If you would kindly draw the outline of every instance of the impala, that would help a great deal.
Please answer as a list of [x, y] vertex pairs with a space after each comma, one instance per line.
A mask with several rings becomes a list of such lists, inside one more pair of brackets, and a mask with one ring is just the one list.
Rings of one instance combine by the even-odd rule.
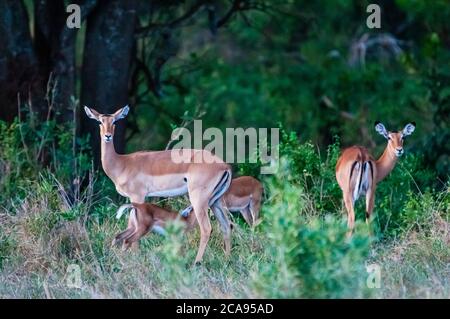
[[128, 226], [126, 230], [116, 235], [112, 245], [119, 245], [123, 243], [122, 249], [125, 250], [129, 248], [131, 244], [136, 243], [151, 230], [163, 235], [165, 234], [164, 228], [166, 225], [167, 221], [179, 220], [184, 223], [187, 230], [193, 227], [196, 223], [195, 214], [188, 217], [182, 217], [176, 212], [170, 211], [153, 204], [147, 203], [137, 204], [139, 203], [123, 204], [117, 211], [116, 217], [118, 220], [127, 209], [131, 209], [130, 215], [128, 221]]
[[415, 122], [409, 123], [400, 132], [396, 131], [387, 131], [384, 125], [379, 122], [375, 122], [375, 129], [378, 133], [387, 139], [387, 145], [383, 153], [377, 161], [371, 156], [366, 148], [359, 146], [353, 146], [348, 148], [343, 151], [337, 162], [336, 169], [336, 179], [343, 193], [343, 199], [347, 211], [348, 237], [352, 234], [355, 220], [354, 203], [360, 196], [365, 194], [366, 198], [366, 221], [368, 224], [374, 207], [376, 185], [382, 180], [391, 172], [400, 156], [404, 154], [403, 143], [405, 137], [411, 135], [415, 129]]
[[[263, 186], [256, 178], [249, 176], [242, 176], [232, 180], [231, 185], [225, 193], [223, 199], [224, 206], [231, 212], [240, 212], [246, 221], [251, 226], [255, 226], [258, 220], [263, 190]], [[191, 205], [181, 212], [181, 216], [187, 217], [193, 209]]]
[[[220, 224], [223, 233], [225, 245], [225, 254], [229, 256], [231, 248], [231, 226], [228, 214], [224, 212], [222, 205], [221, 198], [228, 188], [231, 182], [231, 170], [230, 166], [208, 151], [191, 149], [159, 151], [141, 151], [129, 154], [117, 154], [114, 147], [113, 142], [115, 123], [126, 116], [129, 111], [129, 107], [125, 106], [113, 114], [101, 114], [95, 110], [85, 106], [84, 110], [89, 118], [96, 120], [100, 127], [101, 149], [101, 161], [104, 172], [113, 182], [118, 193], [129, 198], [131, 202], [139, 204], [144, 203], [146, 197], [168, 197], [188, 194], [191, 205], [195, 208], [195, 213], [200, 229], [200, 243], [194, 263], [200, 263], [211, 234], [211, 224], [208, 212], [209, 206], [212, 210]], [[173, 162], [171, 152], [182, 152], [184, 158], [189, 160], [178, 163]]]

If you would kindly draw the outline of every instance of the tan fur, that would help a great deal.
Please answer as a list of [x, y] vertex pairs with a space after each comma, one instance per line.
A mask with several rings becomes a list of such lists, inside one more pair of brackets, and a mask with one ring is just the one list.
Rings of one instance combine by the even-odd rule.
[[[114, 122], [123, 117], [124, 107], [111, 115], [101, 114], [92, 109], [85, 107], [86, 115], [100, 122], [101, 154], [102, 166], [107, 176], [114, 182], [116, 189], [121, 195], [129, 198], [132, 203], [144, 203], [147, 196], [156, 196], [165, 197], [182, 195], [188, 193], [189, 199], [195, 210], [195, 214], [199, 223], [201, 235], [200, 242], [195, 262], [200, 262], [210, 237], [211, 229], [210, 219], [207, 211], [210, 206], [218, 217], [224, 237], [226, 255], [230, 255], [231, 247], [231, 226], [227, 214], [223, 214], [221, 200], [212, 202], [214, 195], [220, 193], [228, 188], [231, 177], [231, 170], [230, 166], [214, 155], [204, 150], [183, 150], [183, 155], [188, 159], [188, 163], [176, 163], [172, 160], [171, 151], [143, 151], [122, 155], [116, 153], [112, 140], [106, 142], [106, 136], [114, 136]], [[221, 181], [225, 181], [220, 189], [216, 188]]]
[[[381, 157], [377, 160], [372, 157], [366, 148], [359, 146], [353, 146], [348, 148], [343, 151], [337, 162], [336, 169], [336, 179], [343, 193], [343, 199], [347, 212], [349, 233], [348, 231], [348, 237], [352, 234], [355, 220], [354, 203], [354, 194], [358, 192], [357, 188], [362, 175], [361, 172], [362, 167], [367, 163], [369, 168], [366, 181], [367, 186], [366, 197], [366, 221], [368, 224], [374, 207], [375, 194], [377, 183], [384, 179], [393, 169], [398, 159], [403, 153], [403, 136], [402, 132], [385, 132], [388, 139], [387, 145]], [[373, 176], [371, 173], [369, 164], [373, 170]]]
[[[231, 212], [240, 212], [246, 221], [250, 226], [254, 226], [258, 223], [262, 197], [264, 189], [261, 183], [253, 177], [249, 176], [242, 176], [232, 180], [229, 188], [222, 198], [223, 207], [224, 207]], [[186, 211], [192, 213], [192, 206], [190, 206], [182, 211], [183, 215]]]
[[229, 188], [223, 198], [225, 206], [227, 209], [233, 212], [240, 212], [246, 221], [250, 226], [254, 226], [258, 222], [263, 192], [263, 187], [260, 181], [253, 177], [249, 176], [244, 176], [233, 179]]
[[197, 222], [194, 213], [186, 218], [182, 217], [176, 212], [171, 211], [149, 203], [132, 203], [127, 205], [133, 210], [129, 216], [127, 229], [115, 236], [112, 245], [119, 245], [123, 243], [122, 247], [124, 251], [129, 248], [133, 243], [136, 243], [155, 226], [165, 228], [168, 221], [179, 220], [184, 223], [186, 230], [190, 230]]

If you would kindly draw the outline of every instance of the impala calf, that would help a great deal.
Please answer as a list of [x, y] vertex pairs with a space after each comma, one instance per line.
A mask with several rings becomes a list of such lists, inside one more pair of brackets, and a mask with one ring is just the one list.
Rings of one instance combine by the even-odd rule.
[[[253, 177], [249, 176], [242, 176], [232, 180], [230, 186], [225, 194], [224, 193], [223, 200], [224, 206], [231, 212], [240, 212], [245, 220], [250, 226], [254, 226], [258, 222], [263, 191], [263, 187], [260, 181]], [[189, 215], [193, 208], [189, 206], [181, 212], [181, 215], [185, 217]]]
[[366, 222], [368, 223], [374, 207], [376, 185], [382, 180], [391, 172], [400, 156], [404, 153], [403, 146], [404, 138], [412, 134], [415, 129], [415, 123], [413, 122], [406, 125], [402, 131], [387, 131], [384, 125], [379, 122], [375, 122], [375, 130], [387, 140], [387, 145], [383, 153], [379, 159], [375, 160], [370, 154], [367, 149], [361, 146], [353, 146], [348, 148], [343, 151], [337, 162], [336, 169], [336, 179], [343, 193], [343, 198], [348, 216], [348, 226], [349, 230], [348, 235], [352, 233], [355, 220], [354, 203], [360, 196], [365, 194], [366, 198]]
[[127, 209], [131, 209], [128, 221], [128, 226], [126, 230], [116, 235], [112, 245], [119, 245], [123, 243], [122, 249], [125, 250], [129, 248], [131, 244], [136, 243], [145, 235], [150, 231], [153, 231], [162, 235], [165, 235], [165, 230], [164, 229], [168, 221], [181, 220], [185, 225], [186, 229], [192, 228], [196, 223], [196, 217], [193, 215], [186, 217], [182, 217], [176, 212], [170, 211], [153, 204], [147, 203], [132, 203], [122, 205], [117, 212], [116, 217], [118, 220]]
[[139, 204], [144, 203], [146, 197], [168, 197], [188, 194], [190, 202], [195, 209], [195, 213], [200, 229], [200, 243], [195, 260], [195, 264], [201, 261], [211, 233], [211, 224], [207, 208], [211, 208], [220, 224], [224, 239], [226, 256], [230, 254], [231, 246], [231, 227], [228, 215], [223, 209], [221, 198], [228, 188], [231, 182], [231, 168], [219, 158], [205, 150], [183, 149], [181, 153], [190, 160], [176, 163], [172, 160], [172, 150], [162, 151], [141, 151], [129, 154], [117, 154], [112, 142], [114, 134], [115, 123], [126, 116], [130, 108], [126, 106], [113, 114], [101, 114], [93, 109], [86, 107], [84, 109], [88, 117], [99, 122], [101, 142], [101, 161], [104, 172], [113, 182], [119, 194], [129, 198], [131, 202]]

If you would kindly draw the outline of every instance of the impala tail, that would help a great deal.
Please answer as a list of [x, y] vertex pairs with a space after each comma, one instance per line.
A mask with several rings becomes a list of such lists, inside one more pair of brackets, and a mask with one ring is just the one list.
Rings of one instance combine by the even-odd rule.
[[360, 196], [365, 194], [369, 191], [372, 186], [374, 174], [373, 163], [362, 151], [354, 162], [351, 167], [350, 172], [350, 181], [349, 186], [352, 197], [354, 203]]
[[116, 213], [116, 219], [120, 219], [127, 209], [134, 208], [132, 204], [125, 204], [120, 206]]
[[212, 197], [209, 202], [211, 206], [215, 204], [224, 194], [228, 189], [231, 183], [232, 178], [231, 177], [231, 171], [227, 170], [223, 173], [223, 174], [221, 178], [218, 183], [214, 189]]

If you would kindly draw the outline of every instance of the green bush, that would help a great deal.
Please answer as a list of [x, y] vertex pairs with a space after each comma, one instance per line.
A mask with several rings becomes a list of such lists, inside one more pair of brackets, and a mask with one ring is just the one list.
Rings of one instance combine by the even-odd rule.
[[[383, 237], [398, 236], [404, 233], [417, 222], [416, 218], [412, 218], [410, 209], [418, 199], [424, 200], [422, 194], [426, 194], [430, 192], [438, 192], [434, 189], [435, 177], [430, 170], [424, 167], [422, 156], [412, 154], [408, 154], [403, 158], [401, 158], [396, 166], [390, 174], [382, 181], [377, 185], [375, 206], [374, 210], [375, 218], [374, 223], [378, 234]], [[427, 210], [422, 209], [419, 213], [425, 215], [419, 219], [426, 218]]]
[[270, 198], [263, 208], [264, 224], [264, 230], [270, 241], [269, 250], [273, 259], [271, 263], [262, 268], [260, 277], [255, 281], [256, 288], [264, 297], [279, 298], [329, 298], [362, 297], [370, 295], [365, 286], [367, 276], [364, 263], [368, 255], [370, 242], [366, 228], [357, 224], [355, 235], [349, 239], [345, 238], [347, 230], [345, 222], [330, 215], [326, 218], [311, 216], [309, 200], [302, 185], [295, 182], [289, 162], [283, 160], [281, 170], [269, 183]]

